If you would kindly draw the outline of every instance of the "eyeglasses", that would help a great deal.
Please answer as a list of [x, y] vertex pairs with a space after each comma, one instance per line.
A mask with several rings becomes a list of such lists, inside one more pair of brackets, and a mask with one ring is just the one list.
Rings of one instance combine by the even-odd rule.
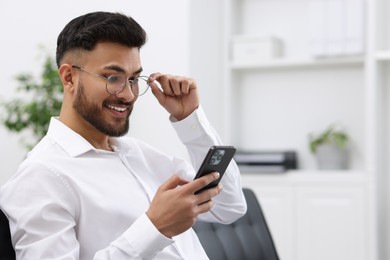
[[79, 70], [87, 73], [94, 76], [102, 79], [106, 81], [106, 90], [109, 94], [114, 95], [120, 93], [125, 87], [127, 82], [129, 82], [132, 93], [136, 96], [140, 96], [146, 93], [149, 87], [148, 83], [149, 77], [147, 76], [138, 76], [133, 79], [126, 78], [124, 74], [114, 74], [107, 77], [97, 74], [88, 71], [81, 67], [72, 64], [72, 67]]

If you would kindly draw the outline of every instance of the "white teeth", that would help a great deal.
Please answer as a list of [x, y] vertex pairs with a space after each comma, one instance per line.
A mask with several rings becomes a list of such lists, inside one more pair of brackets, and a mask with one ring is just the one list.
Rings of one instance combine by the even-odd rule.
[[123, 112], [127, 109], [126, 108], [111, 106], [112, 105], [108, 105], [108, 108], [115, 110], [119, 112]]

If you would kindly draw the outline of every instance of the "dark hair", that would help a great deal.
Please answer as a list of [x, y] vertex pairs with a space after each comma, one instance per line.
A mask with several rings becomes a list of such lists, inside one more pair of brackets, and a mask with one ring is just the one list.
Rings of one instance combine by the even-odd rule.
[[121, 44], [130, 47], [136, 47], [140, 48], [146, 43], [146, 33], [140, 25], [132, 18], [119, 13], [101, 12], [93, 12], [77, 17], [68, 23], [59, 35], [57, 41], [56, 61], [58, 68], [65, 54], [69, 51], [78, 49], [90, 51], [94, 49], [97, 43], [102, 42], [112, 42]]

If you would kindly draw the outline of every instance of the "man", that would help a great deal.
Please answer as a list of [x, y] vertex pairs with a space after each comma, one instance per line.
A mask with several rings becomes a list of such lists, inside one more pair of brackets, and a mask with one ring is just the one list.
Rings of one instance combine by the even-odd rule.
[[[210, 146], [221, 143], [219, 138], [209, 124], [199, 104], [197, 85], [193, 79], [156, 73], [146, 77], [141, 76], [140, 49], [146, 41], [146, 34], [136, 21], [119, 13], [95, 12], [75, 18], [60, 33], [57, 43], [57, 62], [64, 91], [63, 105], [59, 117], [52, 118], [48, 133], [29, 154], [16, 173], [0, 190], [0, 206], [9, 219], [13, 243], [18, 259], [186, 259], [206, 259], [207, 257], [191, 227], [197, 218], [225, 223], [233, 222], [246, 212], [246, 204], [242, 193], [239, 172], [235, 163], [231, 163], [220, 185], [195, 195], [196, 191], [218, 178], [218, 173], [212, 173], [194, 181], [195, 172]], [[127, 133], [129, 126], [129, 117], [137, 97], [147, 90], [141, 83], [144, 78], [147, 82], [153, 94], [161, 105], [171, 114], [170, 119], [179, 137], [187, 147], [192, 161], [192, 166], [183, 161], [164, 154], [136, 139], [122, 136]]]

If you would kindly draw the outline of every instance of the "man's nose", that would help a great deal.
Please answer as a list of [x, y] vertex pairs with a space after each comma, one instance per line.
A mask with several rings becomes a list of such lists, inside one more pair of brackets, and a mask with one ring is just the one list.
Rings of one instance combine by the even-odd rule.
[[116, 94], [117, 97], [122, 99], [126, 102], [130, 102], [134, 100], [134, 99], [138, 97], [133, 93], [131, 85], [129, 81], [126, 81], [125, 85], [122, 91]]

